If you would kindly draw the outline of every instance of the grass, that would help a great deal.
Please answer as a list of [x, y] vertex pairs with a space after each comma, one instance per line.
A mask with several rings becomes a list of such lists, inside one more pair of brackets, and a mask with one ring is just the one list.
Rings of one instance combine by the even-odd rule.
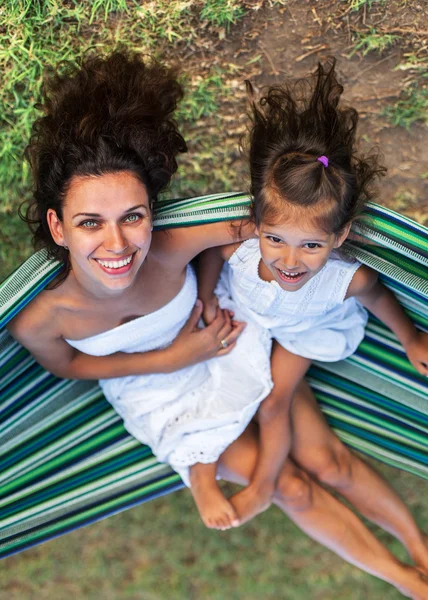
[[225, 2], [222, 0], [210, 0], [205, 2], [200, 14], [201, 19], [209, 22], [217, 26], [229, 28], [231, 24], [235, 24], [237, 20], [245, 15], [245, 11], [241, 4], [235, 0], [228, 0]]
[[409, 129], [412, 124], [419, 121], [428, 124], [428, 88], [420, 86], [416, 84], [404, 92], [396, 103], [385, 108], [383, 113], [394, 126], [401, 126]]
[[371, 28], [368, 32], [357, 32], [357, 38], [350, 56], [352, 56], [361, 50], [363, 56], [365, 56], [370, 52], [376, 52], [380, 54], [385, 50], [391, 47], [398, 38], [399, 40], [399, 36], [391, 34], [377, 33], [375, 29]]
[[348, 3], [352, 11], [357, 11], [366, 6], [367, 8], [371, 9], [374, 4], [382, 5], [385, 4], [386, 0], [348, 0]]
[[[10, 600], [66, 600], [70, 595], [87, 600], [162, 600], [172, 598], [176, 600], [242, 600], [275, 600], [279, 599], [290, 600], [358, 600], [384, 598], [398, 600], [402, 597], [390, 586], [356, 569], [305, 536], [277, 508], [273, 508], [241, 528], [224, 533], [209, 531], [201, 524], [189, 492], [183, 491], [150, 502], [2, 561], [0, 567], [3, 595]], [[392, 483], [396, 483], [421, 523], [428, 523], [428, 508], [425, 498], [426, 482], [388, 467], [381, 467], [384, 475]], [[405, 558], [401, 545], [382, 532], [379, 537], [400, 557]]]

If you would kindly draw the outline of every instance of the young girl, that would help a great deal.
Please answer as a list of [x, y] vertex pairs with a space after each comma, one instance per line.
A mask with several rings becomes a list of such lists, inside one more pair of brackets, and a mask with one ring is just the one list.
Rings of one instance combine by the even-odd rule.
[[319, 65], [312, 89], [307, 81], [295, 88], [272, 87], [258, 103], [252, 101], [253, 125], [250, 134], [249, 147], [253, 212], [258, 238], [206, 251], [201, 261], [199, 297], [204, 301], [204, 320], [209, 323], [217, 303], [212, 293], [218, 271], [212, 266], [228, 260], [216, 292], [222, 307], [233, 307], [237, 318], [266, 328], [275, 341], [272, 363], [274, 390], [262, 404], [258, 413], [261, 446], [258, 461], [250, 485], [231, 500], [242, 522], [250, 518], [268, 504], [280, 468], [289, 451], [291, 442], [290, 406], [295, 390], [312, 361], [339, 361], [353, 354], [364, 336], [368, 309], [392, 329], [406, 350], [409, 360], [421, 374], [428, 375], [428, 335], [417, 331], [390, 291], [378, 282], [376, 272], [345, 256], [339, 250], [370, 195], [370, 184], [375, 176], [385, 173], [374, 156], [364, 159], [356, 156], [355, 143], [357, 112], [353, 109], [338, 108], [343, 88], [337, 83], [333, 64], [324, 68]]
[[[171, 116], [182, 93], [173, 72], [158, 64], [146, 64], [139, 56], [114, 54], [105, 58], [95, 57], [47, 82], [44, 101], [45, 114], [37, 121], [28, 151], [35, 179], [35, 193], [27, 215], [34, 226], [36, 242], [64, 264], [64, 270], [54, 285], [38, 294], [10, 323], [10, 331], [46, 369], [64, 378], [99, 379], [108, 400], [123, 418], [126, 428], [140, 441], [150, 445], [158, 459], [170, 463], [190, 486], [205, 525], [222, 530], [236, 524], [237, 518], [232, 504], [222, 494], [216, 482], [217, 475], [246, 485], [254, 469], [258, 444], [251, 418], [271, 389], [269, 332], [255, 323], [231, 323], [229, 312], [217, 310], [211, 324], [203, 330], [196, 326], [203, 308], [196, 300], [196, 278], [188, 262], [206, 248], [231, 243], [234, 230], [222, 223], [152, 233], [152, 207], [177, 168], [176, 155], [187, 148]], [[349, 509], [289, 460], [282, 467], [274, 491], [274, 502], [305, 531], [352, 563], [385, 580], [415, 598], [428, 597], [428, 586], [419, 569], [399, 562]], [[313, 458], [302, 456], [308, 449], [319, 456], [316, 440], [321, 437], [333, 460], [348, 455], [354, 472], [349, 498], [365, 514], [401, 538], [419, 567], [428, 567], [428, 552], [422, 535], [408, 510], [391, 488], [355, 456], [351, 458], [331, 430], [326, 426], [305, 385], [300, 385], [296, 404], [304, 410], [294, 417], [295, 432], [292, 453], [305, 468], [313, 467]], [[306, 442], [304, 429], [309, 420], [312, 424], [312, 439]]]

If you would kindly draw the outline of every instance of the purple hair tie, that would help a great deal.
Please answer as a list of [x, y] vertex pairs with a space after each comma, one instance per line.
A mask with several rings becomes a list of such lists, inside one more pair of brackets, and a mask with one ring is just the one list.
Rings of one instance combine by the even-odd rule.
[[317, 160], [323, 164], [325, 168], [327, 168], [329, 164], [329, 161], [327, 157], [323, 155], [317, 158]]

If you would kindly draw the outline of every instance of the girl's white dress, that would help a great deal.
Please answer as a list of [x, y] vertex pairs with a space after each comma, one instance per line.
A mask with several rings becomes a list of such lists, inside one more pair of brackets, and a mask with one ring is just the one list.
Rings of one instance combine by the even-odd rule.
[[275, 281], [267, 282], [259, 277], [259, 266], [261, 259], [258, 239], [250, 239], [241, 244], [224, 267], [216, 292], [223, 306], [227, 306], [228, 301], [240, 307], [236, 318], [258, 324], [270, 331], [271, 336], [290, 352], [310, 359], [322, 361], [337, 361], [352, 355], [364, 336], [367, 314], [365, 310], [355, 298], [345, 299], [348, 287], [360, 263], [354, 260], [344, 260], [336, 255], [331, 256], [325, 266], [300, 289], [292, 292], [286, 291]]
[[[250, 324], [244, 330], [230, 354], [188, 367], [172, 373], [143, 375], [100, 380], [100, 384], [107, 399], [123, 419], [126, 429], [141, 442], [150, 446], [158, 460], [169, 463], [181, 476], [185, 484], [189, 485], [189, 466], [198, 463], [211, 463], [216, 461], [222, 453], [244, 430], [255, 413], [260, 403], [270, 392], [272, 385], [270, 370], [270, 350], [271, 340], [269, 334], [256, 324]], [[78, 340], [66, 340], [71, 346], [89, 355], [101, 356], [119, 352], [144, 352], [166, 347], [173, 341], [187, 320], [195, 303], [197, 295], [196, 278], [191, 267], [187, 267], [186, 279], [181, 291], [168, 304], [156, 311], [89, 338]]]

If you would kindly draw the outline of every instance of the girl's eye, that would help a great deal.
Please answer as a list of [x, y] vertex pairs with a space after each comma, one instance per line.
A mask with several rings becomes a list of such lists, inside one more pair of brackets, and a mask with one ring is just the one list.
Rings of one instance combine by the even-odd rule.
[[320, 244], [316, 243], [309, 243], [305, 244], [306, 248], [311, 249], [316, 249], [321, 247]]
[[268, 235], [268, 239], [274, 243], [281, 243], [282, 241], [281, 239], [275, 236], [271, 236], [273, 235], [269, 236]]

